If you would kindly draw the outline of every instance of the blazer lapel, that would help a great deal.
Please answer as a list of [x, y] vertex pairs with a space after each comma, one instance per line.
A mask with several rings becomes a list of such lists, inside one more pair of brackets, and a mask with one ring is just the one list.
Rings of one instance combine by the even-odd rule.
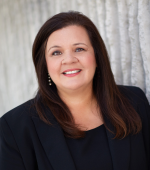
[[[106, 131], [108, 139], [109, 146], [112, 158], [113, 165], [113, 169], [116, 170], [127, 170], [129, 169], [130, 153], [130, 137], [128, 136], [123, 139], [112, 139], [116, 136], [110, 132], [110, 131], [106, 129]], [[106, 123], [111, 130], [113, 131], [114, 129], [111, 124], [110, 124], [108, 120], [106, 120]]]
[[76, 170], [75, 167], [75, 166], [70, 153], [64, 137], [63, 132], [60, 126], [55, 121], [55, 125], [48, 125], [46, 124], [38, 118], [36, 117], [32, 117], [34, 123], [39, 137], [41, 143], [50, 162], [54, 170], [58, 170], [62, 169], [67, 170]]

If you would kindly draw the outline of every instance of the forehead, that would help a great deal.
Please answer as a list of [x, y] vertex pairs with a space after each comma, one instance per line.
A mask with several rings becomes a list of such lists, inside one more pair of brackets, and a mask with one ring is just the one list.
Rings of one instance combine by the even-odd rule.
[[57, 44], [61, 45], [68, 43], [79, 43], [80, 41], [86, 43], [90, 43], [90, 40], [87, 32], [85, 28], [81, 26], [74, 25], [70, 25], [70, 26], [65, 27], [61, 29], [55, 31], [49, 36], [48, 40], [47, 45], [59, 45]]

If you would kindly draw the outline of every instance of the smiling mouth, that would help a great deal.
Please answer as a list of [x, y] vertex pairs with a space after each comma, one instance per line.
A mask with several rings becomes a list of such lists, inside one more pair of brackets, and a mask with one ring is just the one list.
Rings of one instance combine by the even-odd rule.
[[74, 74], [80, 72], [82, 70], [75, 70], [71, 71], [63, 72], [63, 74]]

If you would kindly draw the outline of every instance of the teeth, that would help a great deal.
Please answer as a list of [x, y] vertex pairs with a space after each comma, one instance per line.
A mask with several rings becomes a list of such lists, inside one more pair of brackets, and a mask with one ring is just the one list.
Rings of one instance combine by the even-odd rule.
[[79, 72], [81, 70], [76, 70], [72, 71], [64, 72], [64, 74], [73, 74]]

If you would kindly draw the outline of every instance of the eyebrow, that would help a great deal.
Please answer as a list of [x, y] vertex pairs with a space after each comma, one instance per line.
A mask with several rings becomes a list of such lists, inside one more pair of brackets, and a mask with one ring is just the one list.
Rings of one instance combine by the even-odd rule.
[[[55, 46], [50, 47], [48, 51], [48, 53], [50, 49], [55, 48], [61, 48], [61, 46], [59, 46], [55, 45]], [[82, 44], [88, 46], [86, 44], [82, 43], [76, 43], [72, 45], [76, 46], [74, 45], [78, 45]]]
[[82, 44], [88, 46], [86, 44], [82, 43], [76, 43], [72, 45], [78, 45]]

